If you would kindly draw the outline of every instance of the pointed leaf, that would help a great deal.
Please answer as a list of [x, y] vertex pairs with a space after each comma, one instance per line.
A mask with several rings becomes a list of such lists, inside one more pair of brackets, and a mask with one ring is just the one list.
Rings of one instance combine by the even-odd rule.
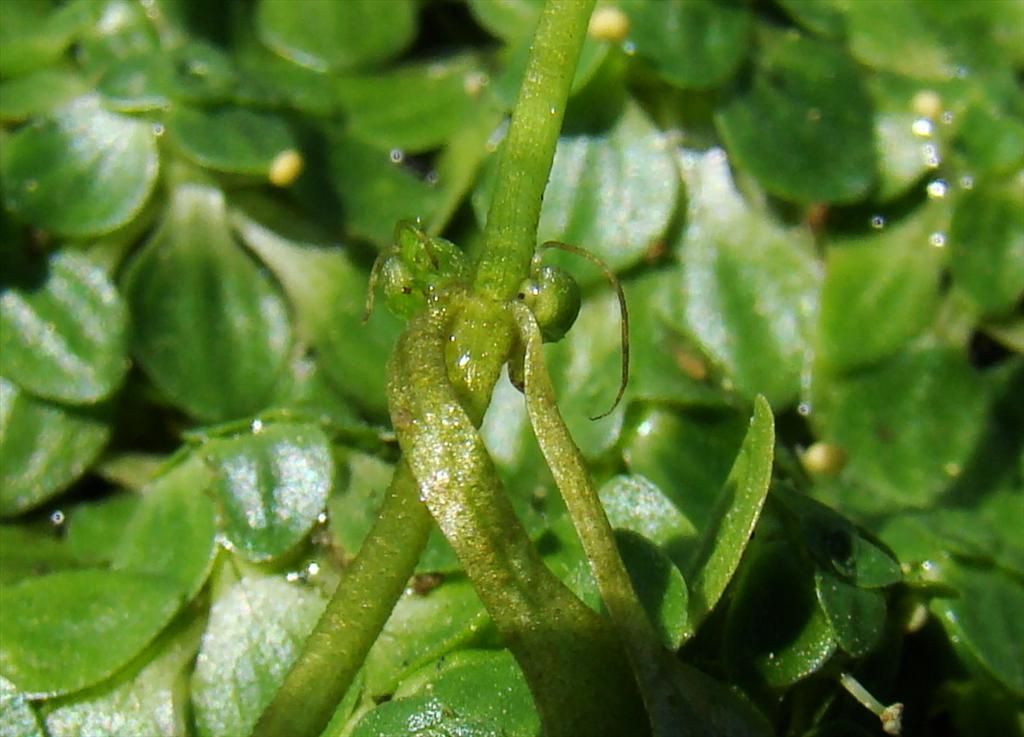
[[285, 303], [271, 281], [232, 239], [227, 225], [223, 192], [197, 182], [179, 185], [172, 193], [169, 211], [160, 227], [129, 266], [123, 283], [135, 320], [134, 353], [156, 385], [177, 406], [204, 420], [224, 420], [248, 415], [262, 408], [269, 400], [290, 352], [291, 330]]
[[736, 571], [760, 514], [770, 484], [775, 441], [774, 422], [770, 406], [762, 396], [755, 400], [753, 413], [748, 431], [716, 506], [713, 522], [704, 533], [700, 548], [695, 553], [686, 571], [690, 586], [690, 624], [695, 630], [718, 601]]

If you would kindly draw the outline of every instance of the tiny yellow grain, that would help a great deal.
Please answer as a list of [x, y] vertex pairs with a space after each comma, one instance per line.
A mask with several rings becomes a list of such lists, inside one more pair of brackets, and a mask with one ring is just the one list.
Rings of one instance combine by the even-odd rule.
[[916, 115], [933, 120], [938, 119], [942, 111], [942, 101], [939, 95], [934, 91], [929, 89], [925, 89], [916, 93], [912, 99], [911, 106], [912, 110]]
[[284, 187], [288, 186], [294, 182], [302, 172], [304, 165], [304, 161], [300, 153], [293, 149], [286, 149], [277, 154], [270, 166], [268, 174], [269, 181], [275, 186]]
[[605, 6], [597, 9], [592, 15], [589, 23], [588, 32], [589, 36], [595, 40], [619, 43], [625, 40], [629, 32], [629, 19], [623, 11], [613, 6]]
[[813, 475], [834, 476], [842, 469], [846, 461], [845, 452], [839, 447], [829, 443], [819, 441], [814, 443], [803, 452], [800, 457], [801, 462], [807, 472]]

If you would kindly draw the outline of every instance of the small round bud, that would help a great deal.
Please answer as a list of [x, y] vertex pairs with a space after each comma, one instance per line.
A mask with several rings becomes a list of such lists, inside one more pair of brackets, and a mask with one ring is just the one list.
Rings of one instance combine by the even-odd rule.
[[607, 6], [596, 9], [591, 17], [588, 28], [588, 33], [594, 40], [619, 43], [625, 40], [629, 32], [630, 26], [629, 19], [621, 9], [613, 6]]
[[545, 342], [557, 342], [566, 334], [577, 318], [582, 303], [578, 285], [569, 273], [557, 267], [546, 266], [538, 269], [532, 277], [524, 281], [520, 288], [519, 294], [533, 312]]
[[283, 187], [291, 185], [300, 175], [304, 167], [304, 161], [300, 153], [291, 148], [278, 153], [271, 163], [268, 173], [268, 179], [274, 186]]
[[846, 461], [846, 456], [844, 452], [839, 446], [820, 441], [814, 443], [803, 452], [800, 457], [801, 462], [807, 472], [813, 475], [824, 476], [835, 476], [842, 470]]

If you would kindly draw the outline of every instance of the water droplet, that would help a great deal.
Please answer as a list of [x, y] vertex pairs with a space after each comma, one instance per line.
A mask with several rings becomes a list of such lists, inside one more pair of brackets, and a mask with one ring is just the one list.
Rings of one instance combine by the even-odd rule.
[[404, 159], [404, 151], [398, 148], [390, 149], [389, 156], [392, 163], [401, 163]]
[[933, 232], [929, 237], [929, 242], [932, 246], [937, 248], [941, 248], [945, 247], [946, 243], [946, 235], [941, 232]]
[[940, 199], [945, 197], [948, 188], [945, 180], [941, 179], [937, 179], [928, 183], [926, 189], [928, 197], [932, 199]]
[[549, 108], [549, 114], [553, 116], [557, 114], [557, 109], [554, 105]]
[[912, 133], [917, 136], [926, 138], [931, 136], [933, 132], [933, 124], [930, 119], [921, 117], [914, 120], [911, 127]]
[[263, 423], [261, 419], [257, 418], [251, 422], [250, 428], [252, 433], [257, 434], [261, 432], [263, 428]]
[[624, 53], [631, 56], [636, 53], [636, 46], [634, 42], [630, 41], [626, 41], [622, 46]]
[[56, 510], [51, 513], [50, 517], [50, 521], [53, 525], [58, 527], [64, 524], [65, 520], [65, 515], [62, 510]]
[[974, 183], [974, 178], [970, 175], [963, 175], [959, 180], [959, 184], [961, 188], [965, 190], [969, 190], [973, 189]]
[[930, 168], [937, 168], [941, 162], [937, 147], [931, 143], [922, 145], [922, 155], [924, 163]]
[[320, 565], [315, 561], [311, 561], [306, 568], [306, 572], [308, 576], [316, 576], [320, 571]]
[[954, 113], [948, 110], [947, 111], [943, 111], [940, 117], [941, 122], [946, 125], [950, 125], [954, 120]]
[[326, 512], [320, 512], [317, 516], [317, 522], [321, 524], [325, 524], [328, 520], [328, 516]]
[[799, 402], [797, 409], [798, 413], [802, 416], [808, 416], [811, 414], [812, 408], [811, 404], [807, 402]]
[[287, 573], [285, 577], [287, 582], [293, 583], [298, 582], [302, 577], [300, 573], [295, 571], [292, 571]]
[[470, 362], [470, 355], [467, 353], [463, 353], [458, 359], [456, 363], [458, 368], [465, 368]]
[[160, 123], [153, 123], [152, 128], [152, 132], [154, 136], [159, 137], [163, 135], [165, 131], [165, 127]]
[[431, 170], [426, 174], [425, 179], [426, 183], [430, 186], [436, 186], [439, 181], [439, 176], [437, 171]]
[[882, 230], [885, 226], [885, 220], [884, 216], [880, 215], [875, 215], [871, 217], [870, 223], [872, 228], [876, 230]]

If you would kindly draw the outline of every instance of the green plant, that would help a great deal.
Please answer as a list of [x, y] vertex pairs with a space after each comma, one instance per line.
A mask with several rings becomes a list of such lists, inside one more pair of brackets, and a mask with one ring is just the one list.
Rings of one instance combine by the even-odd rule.
[[[599, 5], [588, 28], [589, 2], [515, 0], [332, 2], [274, 0], [216, 5], [187, 0], [0, 2], [0, 233], [0, 735], [540, 735], [686, 734], [864, 735], [895, 728], [901, 701], [905, 734], [1020, 734], [1024, 677], [1024, 545], [1021, 298], [1024, 291], [1024, 100], [1020, 2], [632, 1]], [[551, 240], [582, 246], [619, 275], [630, 310], [631, 381], [605, 416], [620, 380], [619, 299], [586, 261], [536, 244]], [[386, 301], [364, 321], [367, 286]]]

